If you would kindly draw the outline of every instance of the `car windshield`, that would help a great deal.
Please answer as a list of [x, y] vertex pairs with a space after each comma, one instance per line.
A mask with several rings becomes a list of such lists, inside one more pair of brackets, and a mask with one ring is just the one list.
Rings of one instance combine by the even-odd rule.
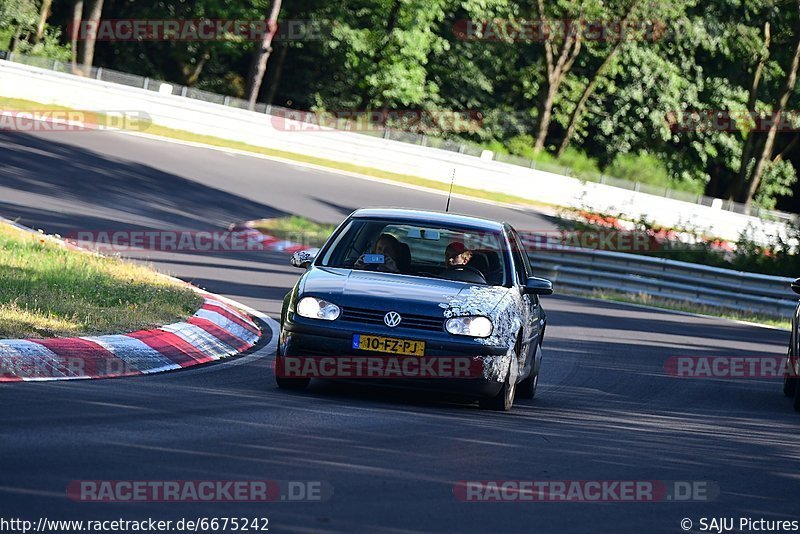
[[325, 250], [320, 262], [321, 266], [394, 273], [491, 285], [506, 285], [506, 265], [501, 231], [483, 231], [438, 225], [430, 226], [417, 223], [352, 219]]

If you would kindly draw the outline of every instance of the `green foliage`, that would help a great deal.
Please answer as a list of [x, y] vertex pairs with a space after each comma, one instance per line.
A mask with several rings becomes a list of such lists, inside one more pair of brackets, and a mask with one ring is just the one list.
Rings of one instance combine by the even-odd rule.
[[558, 160], [558, 163], [562, 164], [572, 170], [573, 176], [588, 180], [597, 180], [601, 173], [597, 161], [585, 153], [577, 149], [570, 147], [564, 153]]
[[508, 140], [506, 144], [509, 153], [532, 160], [536, 158], [533, 147], [535, 142], [534, 137], [528, 134], [520, 134]]
[[69, 44], [60, 44], [61, 34], [60, 28], [47, 28], [41, 41], [34, 45], [27, 41], [21, 41], [16, 52], [32, 56], [45, 57], [58, 60], [64, 62], [69, 61], [71, 57], [71, 48]]
[[655, 156], [642, 151], [637, 154], [619, 154], [605, 170], [606, 174], [619, 178], [631, 181], [635, 181], [657, 185], [669, 185], [670, 179], [668, 172], [664, 164]]
[[761, 185], [755, 199], [755, 204], [760, 207], [770, 209], [776, 208], [776, 198], [782, 196], [789, 196], [792, 192], [792, 187], [797, 183], [797, 174], [793, 165], [785, 160], [769, 164], [765, 170]]
[[0, 29], [9, 28], [18, 29], [22, 32], [26, 32], [35, 29], [39, 16], [39, 12], [37, 4], [32, 0], [0, 0]]

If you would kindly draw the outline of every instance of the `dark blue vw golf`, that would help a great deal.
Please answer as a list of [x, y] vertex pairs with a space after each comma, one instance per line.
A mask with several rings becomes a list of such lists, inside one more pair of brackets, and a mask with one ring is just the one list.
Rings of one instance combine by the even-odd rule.
[[519, 235], [509, 224], [449, 213], [394, 209], [361, 209], [351, 214], [333, 233], [321, 249], [294, 253], [291, 264], [307, 270], [284, 300], [275, 368], [278, 387], [289, 389], [304, 389], [312, 377], [341, 379], [353, 377], [372, 378], [381, 383], [459, 393], [476, 398], [485, 409], [510, 410], [515, 397], [532, 398], [537, 387], [546, 321], [538, 296], [552, 294], [552, 282], [534, 276]]

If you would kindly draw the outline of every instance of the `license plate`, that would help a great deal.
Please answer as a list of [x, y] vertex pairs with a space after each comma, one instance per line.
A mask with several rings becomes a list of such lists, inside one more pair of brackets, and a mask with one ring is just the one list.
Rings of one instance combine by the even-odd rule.
[[409, 340], [368, 335], [354, 334], [352, 345], [354, 349], [364, 350], [394, 354], [420, 356], [424, 356], [425, 342], [421, 341]]

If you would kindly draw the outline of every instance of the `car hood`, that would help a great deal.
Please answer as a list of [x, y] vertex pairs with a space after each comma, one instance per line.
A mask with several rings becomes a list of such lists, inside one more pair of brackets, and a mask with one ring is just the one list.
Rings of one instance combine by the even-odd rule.
[[402, 312], [451, 316], [473, 314], [490, 315], [510, 288], [467, 284], [462, 282], [439, 279], [338, 268], [314, 267], [307, 272], [300, 288], [302, 295], [327, 296], [337, 305], [381, 310], [390, 309]]

